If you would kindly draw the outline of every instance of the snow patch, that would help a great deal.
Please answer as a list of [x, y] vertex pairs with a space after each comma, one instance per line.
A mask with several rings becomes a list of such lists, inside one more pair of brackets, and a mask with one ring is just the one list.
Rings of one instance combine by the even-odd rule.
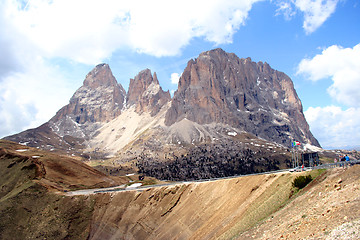
[[29, 150], [27, 149], [18, 149], [15, 151], [20, 152], [24, 152]]
[[237, 132], [228, 132], [227, 134], [230, 136], [236, 136], [237, 134]]
[[303, 148], [305, 149], [303, 150], [309, 150], [315, 152], [321, 152], [325, 151], [323, 149], [316, 146], [314, 146], [310, 144], [306, 143], [308, 144], [305, 144]]
[[259, 77], [257, 77], [257, 85], [258, 87], [261, 83], [261, 80], [260, 82]]

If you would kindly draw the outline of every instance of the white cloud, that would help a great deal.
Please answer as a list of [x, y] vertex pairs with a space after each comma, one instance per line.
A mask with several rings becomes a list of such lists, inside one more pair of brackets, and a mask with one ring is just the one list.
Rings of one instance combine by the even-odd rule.
[[294, 15], [295, 17], [296, 12], [293, 8], [293, 4], [289, 1], [278, 1], [274, 3], [276, 4], [278, 8], [275, 15], [277, 16], [283, 14], [286, 20], [291, 20]]
[[323, 50], [322, 53], [317, 55], [311, 59], [304, 59], [300, 62], [297, 73], [306, 75], [311, 81], [317, 81], [330, 78], [333, 83], [327, 90], [331, 97], [341, 103], [350, 107], [344, 110], [336, 106], [328, 106], [323, 108], [317, 107], [316, 108], [310, 107], [305, 113], [306, 118], [310, 126], [312, 132], [315, 136], [325, 148], [343, 148], [349, 146], [359, 145], [360, 139], [360, 105], [359, 101], [360, 97], [360, 43], [352, 48], [345, 48], [334, 45]]
[[333, 84], [328, 89], [328, 94], [339, 102], [347, 105], [348, 106], [359, 107], [360, 105], [359, 98], [360, 100], [360, 43], [352, 48], [344, 48], [334, 45], [323, 50], [322, 53], [317, 55], [311, 59], [303, 59], [299, 64], [297, 73], [306, 75], [310, 80], [315, 81], [327, 78], [332, 78]]
[[43, 51], [32, 41], [28, 39], [26, 33], [17, 27], [14, 15], [18, 10], [21, 5], [14, 1], [1, 1], [0, 6], [0, 82], [0, 137], [18, 132], [27, 128], [37, 126], [46, 121], [61, 107], [66, 104], [73, 91], [67, 84], [67, 80], [58, 68], [48, 63], [41, 55]]
[[[27, 1], [18, 0], [2, 0], [0, 4], [0, 106], [1, 116], [7, 116], [0, 120], [0, 136], [41, 123], [51, 117], [52, 109], [56, 110], [68, 100], [70, 89], [65, 85], [68, 81], [52, 63], [53, 59], [60, 59], [94, 65], [107, 59], [117, 50], [124, 48], [158, 57], [179, 55], [181, 51], [193, 38], [200, 38], [215, 44], [231, 43], [234, 34], [245, 22], [254, 3], [263, 0], [230, 0], [226, 1], [212, 0], [200, 0], [196, 1], [188, 0], [178, 1], [156, 0], [152, 1], [144, 0], [129, 1], [125, 0], [34, 0]], [[296, 1], [305, 14], [305, 18], [318, 19], [317, 15], [322, 15], [316, 9], [326, 10], [331, 8], [327, 1], [316, 5], [317, 1], [311, 1], [309, 5], [321, 6], [313, 9], [304, 7], [300, 1]], [[339, 87], [334, 84], [335, 88], [328, 91], [336, 91]]]
[[170, 90], [171, 97], [172, 96], [173, 96], [176, 90]]
[[286, 20], [291, 20], [295, 15], [297, 11], [296, 10], [300, 11], [304, 14], [304, 18], [303, 27], [306, 33], [306, 34], [310, 34], [317, 30], [331, 15], [331, 14], [335, 12], [336, 7], [339, 0], [279, 0], [274, 2], [278, 8], [275, 15], [277, 16], [283, 14]]
[[179, 73], [172, 73], [171, 76], [171, 83], [174, 84], [178, 84], [179, 79], [180, 77]]
[[2, 116], [0, 120], [0, 136], [12, 134], [24, 129], [36, 127], [50, 119], [56, 112], [59, 109], [67, 103], [73, 91], [66, 83], [66, 81], [58, 69], [48, 66], [39, 57], [28, 63], [24, 71], [11, 74], [3, 78], [0, 87], [0, 116]]
[[157, 56], [170, 56], [179, 54], [181, 49], [194, 37], [201, 37], [216, 44], [232, 42], [232, 37], [235, 32], [245, 21], [253, 3], [260, 0], [226, 1], [207, 0], [195, 1], [186, 0], [180, 1], [159, 0], [155, 1], [141, 0], [134, 1], [98, 0], [33, 0], [28, 2], [26, 8], [14, 0], [7, 0], [5, 5], [8, 15], [8, 20], [36, 46], [42, 51], [43, 56], [69, 58], [76, 61], [91, 64], [95, 64], [108, 57], [117, 49], [128, 47], [140, 52]]
[[311, 107], [306, 111], [304, 113], [307, 120], [310, 126], [311, 130], [314, 135], [319, 141], [323, 148], [327, 149], [332, 148], [344, 148], [350, 146], [354, 146], [359, 145], [360, 141], [360, 108], [350, 108], [346, 110], [342, 110], [340, 107], [334, 106], [329, 106], [323, 108], [317, 107], [315, 108]]
[[2, 117], [0, 121], [0, 137], [9, 134], [23, 130], [29, 127], [34, 127], [46, 121], [62, 106], [66, 104], [73, 91], [65, 85], [72, 79], [65, 79], [60, 70], [52, 63], [54, 59], [64, 59], [68, 62], [84, 63], [94, 65], [110, 57], [117, 50], [124, 48], [156, 56], [172, 56], [180, 53], [181, 49], [187, 45], [192, 38], [199, 37], [217, 44], [231, 42], [233, 34], [245, 21], [253, 3], [259, 0], [229, 1], [173, 1], [159, 0], [155, 1], [139, 0], [132, 1], [116, 0], [33, 0], [24, 2], [20, 0], [5, 0], [0, 2], [0, 112]]
[[113, 51], [120, 46], [127, 44], [128, 38], [124, 32], [126, 32], [126, 6], [119, 8], [120, 1], [114, 1], [110, 0], [102, 1], [93, 1], [79, 0], [75, 1], [67, 0], [56, 0], [52, 1], [42, 0], [34, 0], [28, 1], [27, 6], [23, 7], [16, 1], [12, 0], [8, 0], [6, 5], [8, 14], [8, 21], [20, 32], [25, 36], [24, 40], [33, 44], [38, 50], [41, 55], [49, 58], [56, 57], [68, 58], [75, 61], [95, 65], [103, 59], [110, 56]]
[[313, 32], [319, 28], [330, 16], [335, 10], [336, 6], [339, 1], [340, 0], [294, 0], [294, 3], [297, 8], [304, 13], [304, 18], [303, 29], [304, 27], [306, 33], [309, 34]]

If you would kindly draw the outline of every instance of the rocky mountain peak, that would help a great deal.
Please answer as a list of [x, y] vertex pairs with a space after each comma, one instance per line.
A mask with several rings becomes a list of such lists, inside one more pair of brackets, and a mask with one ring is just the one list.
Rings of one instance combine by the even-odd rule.
[[179, 81], [179, 86], [174, 95], [171, 106], [166, 115], [165, 124], [169, 126], [185, 118], [200, 124], [219, 123], [224, 123], [243, 130], [265, 139], [288, 145], [293, 138], [318, 146], [318, 142], [312, 135], [303, 114], [301, 102], [297, 95], [290, 78], [284, 73], [274, 70], [266, 63], [257, 63], [248, 58], [238, 58], [234, 53], [227, 53], [221, 49], [215, 49], [200, 54], [197, 59], [189, 61]]
[[[46, 146], [58, 148], [68, 152], [68, 145], [75, 146], [79, 145], [78, 150], [85, 149], [101, 148], [106, 155], [111, 148], [111, 154], [121, 150], [119, 146], [124, 146], [136, 139], [142, 153], [145, 145], [152, 151], [164, 143], [188, 144], [211, 143], [218, 140], [228, 142], [228, 137], [243, 133], [271, 142], [279, 143], [284, 146], [290, 146], [293, 138], [305, 144], [320, 146], [311, 133], [304, 116], [301, 102], [294, 88], [292, 81], [285, 73], [275, 70], [266, 62], [254, 62], [249, 58], [239, 58], [233, 53], [228, 53], [219, 48], [202, 53], [195, 59], [189, 61], [179, 80], [178, 88], [171, 100], [169, 91], [163, 91], [156, 74], [147, 69], [140, 72], [130, 81], [128, 94], [116, 80], [107, 64], [99, 64], [86, 75], [83, 85], [74, 94], [70, 100], [69, 104], [60, 109], [50, 121], [41, 126], [7, 138], [19, 142], [27, 142], [32, 146]], [[133, 126], [126, 126], [129, 121]], [[141, 126], [144, 121], [148, 123]], [[144, 135], [139, 135], [142, 130]]]
[[65, 119], [66, 116], [77, 123], [82, 124], [88, 122], [105, 122], [113, 119], [120, 114], [123, 107], [126, 92], [122, 86], [118, 84], [108, 64], [99, 64], [87, 74], [82, 86], [76, 91], [70, 100], [69, 104], [59, 110], [52, 120], [54, 122]]
[[138, 73], [138, 74], [134, 79], [130, 79], [129, 89], [127, 95], [127, 106], [129, 107], [135, 104], [136, 112], [141, 113], [145, 111], [151, 112], [152, 115], [154, 115], [160, 110], [163, 105], [171, 100], [170, 94], [168, 90], [168, 92], [164, 92], [159, 84], [159, 82], [156, 73], [152, 75], [150, 69], [145, 69]]
[[150, 84], [154, 82], [154, 79], [151, 73], [151, 70], [147, 69], [141, 71], [133, 78], [135, 79], [130, 79], [129, 90], [128, 88], [127, 99], [127, 105], [130, 106], [137, 103], [140, 99], [141, 99], [142, 95], [150, 85]]
[[101, 86], [113, 86], [117, 85], [117, 81], [113, 75], [111, 70], [108, 64], [103, 63], [98, 65], [94, 68], [87, 74], [83, 83], [83, 85], [91, 88], [94, 89]]
[[225, 52], [222, 48], [217, 48], [215, 49], [214, 49], [200, 53], [198, 59], [205, 58], [208, 56], [212, 57], [217, 56], [224, 56], [228, 54], [229, 53]]

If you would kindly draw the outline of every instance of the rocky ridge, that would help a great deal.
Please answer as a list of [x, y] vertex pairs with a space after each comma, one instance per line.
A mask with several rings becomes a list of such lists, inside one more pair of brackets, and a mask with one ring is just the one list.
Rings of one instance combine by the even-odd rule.
[[128, 107], [134, 105], [136, 106], [136, 112], [141, 114], [143, 112], [150, 112], [151, 116], [156, 115], [160, 110], [162, 106], [171, 100], [170, 91], [164, 92], [162, 89], [157, 78], [156, 72], [152, 77], [150, 69], [145, 69], [138, 74], [135, 78], [130, 80], [129, 90], [127, 94], [126, 101]]
[[[111, 157], [117, 163], [138, 160], [140, 155], [161, 161], [169, 161], [166, 156], [169, 152], [186, 155], [194, 147], [209, 143], [213, 148], [228, 146], [225, 142], [237, 141], [249, 144], [259, 140], [280, 145], [286, 148], [294, 138], [305, 144], [320, 146], [309, 130], [309, 127], [303, 115], [301, 102], [297, 95], [290, 78], [285, 74], [271, 68], [269, 64], [260, 62], [256, 63], [249, 58], [238, 58], [234, 53], [227, 53], [220, 48], [199, 54], [198, 58], [189, 61], [179, 81], [178, 88], [172, 99], [169, 93], [162, 90], [156, 75], [147, 68], [130, 80], [128, 93], [116, 80], [107, 64], [97, 65], [86, 77], [82, 86], [75, 93], [68, 104], [58, 111], [51, 120], [38, 128], [28, 130], [5, 139], [20, 142], [35, 147], [43, 148], [89, 159], [102, 159]], [[240, 147], [235, 151], [242, 151], [248, 147], [243, 144], [233, 144]], [[266, 160], [270, 154], [266, 154], [261, 157]], [[233, 150], [225, 149], [224, 154]], [[282, 150], [281, 154], [286, 154], [286, 150]]]
[[79, 124], [99, 122], [105, 122], [113, 119], [120, 115], [124, 104], [126, 92], [122, 86], [118, 84], [110, 69], [109, 65], [105, 64], [98, 64], [92, 71], [88, 73], [82, 85], [74, 94], [70, 100], [69, 104], [60, 109], [50, 121], [55, 122], [65, 118], [67, 116], [72, 118], [75, 122]]
[[30, 129], [20, 133], [4, 138], [6, 139], [24, 144], [29, 146], [80, 156], [86, 146], [86, 141], [92, 138], [96, 131], [100, 127], [106, 122], [118, 117], [121, 113], [125, 102], [126, 93], [121, 84], [118, 84], [110, 69], [109, 65], [105, 64], [99, 64], [91, 71], [86, 76], [82, 85], [74, 94], [70, 99], [69, 104], [60, 109], [48, 122], [35, 129]]
[[185, 118], [200, 124], [206, 124], [214, 122], [227, 124], [271, 141], [287, 145], [294, 139], [317, 146], [319, 144], [310, 131], [302, 111], [302, 104], [296, 93], [291, 80], [286, 74], [272, 69], [267, 63], [253, 63], [250, 58], [240, 60], [235, 54], [227, 53], [220, 48], [200, 54], [197, 59], [189, 61], [179, 81], [179, 86], [173, 97], [171, 106], [166, 115], [165, 124], [169, 126]]

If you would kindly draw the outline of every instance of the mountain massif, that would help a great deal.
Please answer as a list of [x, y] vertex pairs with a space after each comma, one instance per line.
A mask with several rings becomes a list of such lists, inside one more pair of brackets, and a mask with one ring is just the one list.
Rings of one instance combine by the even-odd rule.
[[[107, 64], [97, 65], [85, 78], [83, 84], [74, 94], [67, 105], [62, 108], [47, 122], [40, 126], [0, 140], [0, 239], [219, 239], [358, 239], [360, 218], [359, 202], [360, 186], [358, 165], [338, 168], [296, 172], [283, 171], [243, 176], [249, 173], [269, 171], [292, 166], [289, 146], [294, 139], [301, 142], [301, 146], [320, 149], [320, 145], [311, 133], [302, 111], [302, 105], [291, 80], [286, 74], [275, 70], [265, 63], [239, 58], [234, 54], [215, 49], [200, 54], [198, 58], [189, 61], [179, 81], [178, 88], [173, 97], [161, 88], [156, 74], [146, 68], [131, 80], [127, 92], [116, 80]], [[302, 189], [296, 188], [295, 179], [315, 179]], [[331, 160], [339, 154], [349, 154], [333, 151], [327, 157], [324, 151], [323, 155]], [[354, 151], [352, 159], [359, 157], [359, 153]], [[191, 180], [208, 178], [212, 180], [196, 181]]]
[[180, 79], [178, 89], [175, 93], [170, 108], [166, 114], [165, 123], [169, 126], [185, 118], [200, 124], [223, 123], [280, 144], [289, 145], [291, 140], [295, 139], [318, 146], [319, 144], [309, 131], [309, 127], [304, 117], [301, 102], [297, 95], [290, 78], [284, 73], [274, 70], [266, 63], [258, 62], [252, 62], [250, 58], [240, 59], [234, 54], [227, 53], [219, 49], [202, 53], [197, 59], [189, 61]]
[[[197, 149], [221, 149], [225, 158], [235, 152], [243, 152], [249, 149], [258, 155], [254, 161], [267, 162], [280, 157], [285, 164], [284, 155], [294, 139], [306, 145], [321, 146], [311, 133], [303, 114], [302, 105], [291, 80], [286, 74], [273, 69], [266, 63], [253, 61], [249, 58], [238, 58], [235, 54], [226, 52], [221, 49], [216, 49], [199, 54], [198, 58], [190, 60], [180, 78], [177, 90], [171, 99], [170, 93], [162, 90], [156, 74], [147, 69], [142, 71], [130, 81], [127, 93], [116, 80], [107, 64], [99, 64], [86, 76], [82, 86], [74, 93], [68, 104], [58, 111], [54, 117], [40, 127], [4, 138], [30, 146], [88, 159], [112, 159], [114, 164], [136, 161], [142, 169], [150, 164], [141, 164], [145, 162], [170, 162], [185, 156], [196, 161], [205, 161], [198, 158], [200, 154], [194, 154], [195, 159], [189, 154]], [[264, 170], [254, 168], [248, 171]], [[263, 149], [252, 148], [255, 145]], [[245, 159], [240, 153], [239, 159]], [[277, 152], [273, 148], [282, 149]], [[273, 145], [268, 148], [266, 144]]]

